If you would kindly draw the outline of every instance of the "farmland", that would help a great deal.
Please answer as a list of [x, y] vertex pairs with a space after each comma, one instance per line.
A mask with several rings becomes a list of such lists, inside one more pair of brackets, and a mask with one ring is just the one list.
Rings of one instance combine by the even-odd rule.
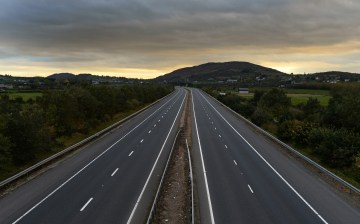
[[10, 99], [13, 100], [17, 98], [21, 98], [25, 101], [27, 101], [31, 99], [34, 100], [36, 100], [37, 97], [41, 97], [43, 95], [42, 92], [18, 91], [8, 91], [6, 92], [0, 92], [0, 95], [6, 94], [9, 95]]
[[[303, 89], [285, 89], [286, 95], [291, 98], [291, 104], [295, 106], [303, 103], [304, 105], [308, 100], [310, 98], [315, 98], [319, 101], [322, 106], [327, 106], [331, 97], [330, 95], [330, 91], [328, 90], [323, 90]], [[253, 91], [266, 91], [271, 90], [266, 88], [262, 89], [258, 88], [256, 89], [250, 89], [250, 93], [244, 94], [238, 94], [241, 96], [247, 99], [252, 99], [254, 95]]]

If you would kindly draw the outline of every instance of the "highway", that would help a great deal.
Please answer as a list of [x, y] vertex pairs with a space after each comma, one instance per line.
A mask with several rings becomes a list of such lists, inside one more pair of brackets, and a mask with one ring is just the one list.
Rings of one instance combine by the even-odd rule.
[[74, 155], [55, 165], [49, 170], [11, 192], [11, 193], [0, 199], [0, 223], [49, 223], [53, 224], [74, 223], [143, 223], [152, 204], [155, 191], [176, 134], [180, 116], [183, 109], [186, 93], [185, 89], [177, 88], [175, 92], [171, 94], [158, 103], [133, 118], [101, 138], [85, 146]]
[[277, 145], [252, 129], [243, 121], [238, 118], [227, 109], [202, 92], [196, 89], [192, 89], [193, 105], [192, 125], [193, 129], [193, 159], [195, 163], [195, 172], [198, 197], [199, 201], [200, 215], [202, 223], [282, 223], [286, 224], [305, 223], [339, 223], [350, 224], [360, 223], [360, 212], [341, 197], [324, 182], [314, 175], [301, 163], [281, 152]]
[[[209, 96], [197, 89], [192, 89], [192, 153], [198, 212], [202, 223], [208, 224], [219, 223], [296, 223], [359, 223], [360, 212], [327, 184], [312, 173], [300, 162], [279, 150], [279, 146], [257, 132]], [[55, 164], [48, 170], [0, 199], [0, 223], [125, 223], [132, 224], [145, 222], [174, 139], [187, 93], [183, 88], [177, 88], [175, 92], [166, 97], [158, 103], [136, 116], [97, 140], [85, 146], [73, 155]]]

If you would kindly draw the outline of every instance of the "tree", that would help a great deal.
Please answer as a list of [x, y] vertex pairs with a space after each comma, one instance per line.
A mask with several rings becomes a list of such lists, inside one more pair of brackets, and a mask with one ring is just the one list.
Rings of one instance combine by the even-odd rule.
[[360, 87], [356, 86], [348, 86], [346, 87], [341, 87], [333, 90], [332, 92], [333, 98], [329, 102], [326, 113], [325, 118], [325, 122], [334, 126], [338, 128], [342, 128], [343, 127], [347, 129], [352, 130], [360, 134], [360, 122], [358, 122], [360, 119]]
[[51, 139], [50, 132], [43, 112], [40, 107], [28, 106], [24, 106], [24, 110], [17, 113], [12, 114], [9, 118], [6, 129], [6, 135], [13, 144], [11, 149], [11, 153], [12, 159], [15, 164], [20, 165], [24, 164], [35, 159], [36, 153], [42, 151], [51, 150]]
[[252, 120], [257, 124], [261, 124], [272, 121], [277, 122], [275, 123], [281, 122], [290, 118], [289, 107], [290, 109], [291, 102], [290, 98], [286, 96], [285, 91], [277, 89], [272, 89], [272, 90], [264, 94], [260, 99], [257, 105], [257, 108], [252, 116]]
[[253, 99], [252, 97], [252, 103], [253, 101], [255, 105], [259, 102], [261, 98], [265, 93], [265, 91], [263, 91], [255, 90], [254, 95]]
[[10, 140], [1, 134], [0, 135], [0, 170], [6, 168], [6, 167], [9, 163], [11, 160], [11, 156], [10, 151], [11, 145]]

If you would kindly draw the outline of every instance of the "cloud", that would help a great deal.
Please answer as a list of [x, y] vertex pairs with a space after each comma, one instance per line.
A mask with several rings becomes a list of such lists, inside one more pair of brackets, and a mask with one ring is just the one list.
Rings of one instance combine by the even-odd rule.
[[[3, 54], [0, 58], [10, 57], [15, 62], [14, 54], [21, 58], [23, 63], [43, 62], [42, 65], [55, 68], [77, 68], [90, 63], [103, 69], [118, 68], [149, 69], [160, 71], [176, 65], [219, 60], [240, 60], [255, 61], [260, 58], [276, 56], [287, 58], [297, 53], [295, 49], [303, 53], [306, 48], [308, 54], [320, 56], [311, 49], [328, 48], [326, 57], [320, 57], [316, 60], [328, 60], [340, 53], [347, 54], [346, 48], [342, 52], [330, 50], [334, 46], [358, 42], [360, 34], [360, 2], [356, 0], [296, 0], [254, 0], [250, 1], [238, 0], [124, 0], [120, 1], [112, 0], [2, 0], [0, 11], [0, 52], [11, 52], [11, 55]], [[350, 56], [359, 60], [360, 54], [351, 52]], [[360, 65], [352, 65], [351, 69], [360, 69]], [[207, 55], [210, 51], [214, 55]]]

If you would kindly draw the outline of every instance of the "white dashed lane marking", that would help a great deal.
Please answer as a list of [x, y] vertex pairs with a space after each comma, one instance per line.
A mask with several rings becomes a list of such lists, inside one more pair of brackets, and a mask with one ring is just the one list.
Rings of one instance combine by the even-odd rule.
[[112, 172], [111, 177], [115, 175], [118, 170], [118, 167], [117, 170], [116, 168], [114, 172], [113, 170], [113, 174]]
[[90, 198], [80, 210], [82, 212], [88, 205], [93, 199], [94, 198]]

